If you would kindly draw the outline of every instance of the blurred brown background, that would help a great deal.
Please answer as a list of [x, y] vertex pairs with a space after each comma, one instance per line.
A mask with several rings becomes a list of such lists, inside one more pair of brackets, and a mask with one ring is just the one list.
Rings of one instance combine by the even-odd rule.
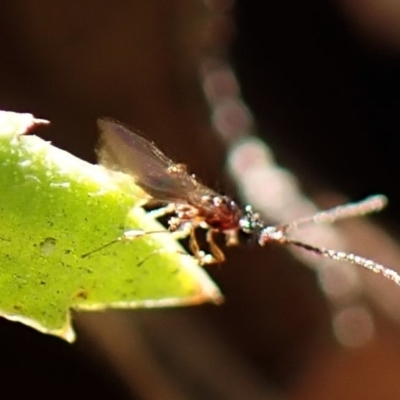
[[[41, 398], [156, 399], [400, 399], [400, 329], [396, 320], [371, 303], [375, 318], [375, 335], [360, 348], [343, 348], [332, 334], [330, 306], [318, 286], [315, 275], [280, 248], [260, 248], [249, 246], [227, 250], [228, 262], [208, 270], [226, 295], [226, 303], [220, 307], [208, 305], [183, 309], [125, 311], [75, 316], [79, 340], [72, 346], [19, 325], [0, 320], [1, 354], [0, 366], [2, 391], [9, 398]], [[202, 95], [199, 66], [216, 39], [225, 40], [209, 26], [212, 12], [202, 1], [93, 1], [17, 0], [3, 4], [0, 16], [0, 109], [29, 112], [52, 121], [52, 126], [38, 129], [37, 134], [82, 158], [95, 162], [96, 117], [111, 116], [139, 128], [172, 158], [188, 164], [204, 183], [235, 195], [234, 185], [224, 174], [225, 148], [211, 128], [209, 111]], [[400, 128], [400, 6], [394, 1], [368, 0], [261, 2], [238, 0], [230, 22], [236, 26], [236, 35], [228, 51], [246, 99], [255, 114], [260, 134], [271, 143], [281, 163], [295, 171], [309, 192], [337, 191], [355, 199], [377, 192], [386, 193], [392, 201], [390, 210], [377, 220], [395, 233], [400, 217], [400, 195], [397, 179], [399, 168], [397, 139]], [[370, 283], [380, 282], [383, 278], [372, 276]], [[227, 6], [228, 1], [212, 2]]]

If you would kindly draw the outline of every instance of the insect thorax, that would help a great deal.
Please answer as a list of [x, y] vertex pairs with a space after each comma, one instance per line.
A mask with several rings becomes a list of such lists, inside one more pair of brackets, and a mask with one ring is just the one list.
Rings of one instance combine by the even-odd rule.
[[242, 217], [242, 211], [233, 200], [226, 196], [215, 196], [205, 195], [202, 199], [204, 206], [199, 212], [199, 213], [210, 228], [223, 232], [231, 230], [239, 229], [239, 222]]

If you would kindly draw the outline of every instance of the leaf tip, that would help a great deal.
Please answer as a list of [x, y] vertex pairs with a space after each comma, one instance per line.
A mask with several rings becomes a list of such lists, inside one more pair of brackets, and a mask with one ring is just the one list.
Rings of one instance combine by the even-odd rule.
[[51, 122], [45, 119], [35, 118], [33, 114], [27, 113], [20, 113], [5, 111], [0, 111], [0, 136], [16, 136], [21, 135], [27, 133], [30, 129], [36, 125], [47, 124]]

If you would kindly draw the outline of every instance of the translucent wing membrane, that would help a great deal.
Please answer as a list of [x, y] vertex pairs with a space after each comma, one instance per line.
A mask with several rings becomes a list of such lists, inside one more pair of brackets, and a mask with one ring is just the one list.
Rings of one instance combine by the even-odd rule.
[[101, 132], [101, 137], [98, 149], [99, 162], [107, 168], [124, 172], [130, 174], [144, 191], [154, 198], [161, 201], [179, 203], [188, 203], [194, 205], [200, 200], [201, 195], [215, 193], [197, 182], [195, 178], [187, 173], [185, 166], [175, 163], [167, 157], [150, 142], [119, 123], [104, 119], [98, 119], [98, 125]]

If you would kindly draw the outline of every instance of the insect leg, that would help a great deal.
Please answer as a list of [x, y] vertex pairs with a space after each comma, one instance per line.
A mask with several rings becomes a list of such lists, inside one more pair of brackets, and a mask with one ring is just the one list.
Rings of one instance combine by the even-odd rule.
[[190, 228], [189, 237], [189, 246], [190, 250], [196, 258], [199, 258], [199, 254], [201, 258], [201, 251], [195, 235], [195, 230], [192, 225], [187, 224]]
[[175, 205], [172, 203], [171, 203], [167, 205], [167, 206], [155, 209], [148, 212], [148, 213], [152, 218], [156, 219], [161, 217], [165, 215], [173, 213], [175, 210]]
[[215, 242], [213, 237], [214, 231], [210, 229], [211, 230], [208, 230], [206, 235], [206, 239], [209, 244], [211, 253], [213, 257], [213, 263], [221, 263], [226, 260], [225, 259], [225, 255], [219, 247]]
[[[140, 237], [151, 234], [155, 234], [164, 233], [171, 234], [172, 233], [165, 230], [159, 231], [130, 230], [123, 233], [120, 238], [109, 244], [111, 244], [117, 241], [132, 241]], [[186, 252], [178, 250], [172, 250], [163, 248], [159, 249], [153, 251], [138, 263], [137, 266], [141, 266], [144, 263], [150, 258], [156, 255], [163, 253], [168, 253], [179, 254], [189, 256]], [[175, 239], [181, 239], [187, 237], [190, 233], [185, 225], [185, 229], [179, 230], [181, 231], [176, 231], [172, 232]], [[194, 231], [193, 229], [190, 230]]]
[[183, 251], [166, 249], [159, 249], [152, 251], [152, 252], [139, 262], [138, 261], [137, 266], [141, 266], [143, 264], [150, 258], [156, 255], [164, 253], [179, 254], [186, 256], [190, 256], [191, 255]]
[[[195, 235], [195, 229], [191, 223], [186, 223], [181, 226], [180, 229], [172, 232], [164, 231], [162, 232], [166, 232], [171, 233], [175, 240], [186, 239], [189, 235], [189, 246], [190, 250], [193, 254], [200, 264], [203, 264], [203, 259], [205, 256], [204, 252], [201, 251], [198, 245]], [[151, 257], [158, 254], [163, 253], [176, 253], [181, 254], [187, 256], [191, 255], [183, 251], [175, 250], [163, 249], [159, 249], [152, 252], [141, 261], [138, 264], [138, 266], [142, 265], [145, 262]]]
[[134, 230], [131, 230], [124, 232], [120, 237], [90, 251], [81, 255], [81, 258], [85, 258], [93, 254], [119, 242], [123, 242], [132, 241], [138, 238], [149, 234], [168, 233], [170, 232], [166, 231], [154, 231]]
[[[214, 257], [210, 254], [206, 254], [203, 250], [201, 250], [196, 238], [195, 233], [195, 227], [189, 223], [184, 225], [182, 231], [187, 234], [183, 237], [189, 236], [189, 248], [194, 257], [199, 261], [200, 265], [211, 264], [216, 262]], [[175, 231], [178, 233], [181, 231]]]

